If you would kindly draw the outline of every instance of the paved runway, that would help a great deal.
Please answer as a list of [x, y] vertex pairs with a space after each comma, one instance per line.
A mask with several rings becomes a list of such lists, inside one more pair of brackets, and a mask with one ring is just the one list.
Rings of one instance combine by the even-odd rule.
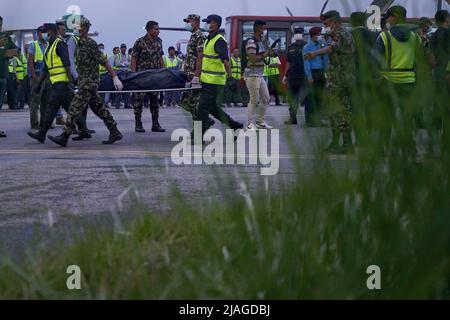
[[[267, 122], [280, 130], [280, 157], [279, 174], [263, 178], [260, 174], [260, 165], [175, 165], [170, 158], [172, 148], [178, 143], [170, 141], [171, 133], [180, 127], [191, 131], [191, 118], [184, 110], [172, 108], [161, 109], [160, 123], [166, 129], [166, 133], [152, 133], [149, 109], [144, 110], [144, 126], [148, 131], [144, 134], [134, 133], [134, 118], [132, 110], [111, 110], [124, 136], [123, 140], [112, 146], [101, 145], [101, 141], [107, 138], [108, 132], [101, 121], [89, 112], [88, 127], [97, 131], [91, 140], [80, 142], [69, 141], [69, 148], [62, 148], [47, 140], [44, 144], [39, 144], [27, 136], [29, 125], [28, 111], [0, 111], [0, 128], [8, 133], [8, 138], [0, 140], [0, 240], [9, 242], [16, 238], [24, 241], [23, 233], [32, 225], [57, 226], [74, 217], [82, 220], [86, 217], [111, 216], [111, 212], [118, 212], [121, 218], [126, 219], [133, 215], [127, 210], [136, 200], [136, 194], [143, 204], [156, 212], [163, 213], [169, 209], [172, 198], [170, 189], [174, 186], [194, 205], [200, 205], [209, 199], [221, 196], [225, 191], [220, 189], [219, 180], [230, 179], [234, 182], [230, 189], [239, 189], [239, 180], [246, 181], [250, 190], [268, 184], [274, 192], [281, 184], [289, 183], [297, 177], [292, 161], [300, 161], [302, 170], [299, 174], [312, 174], [312, 165], [321, 159], [322, 155], [314, 151], [318, 142], [326, 143], [328, 136], [328, 128], [302, 128], [302, 126], [288, 127], [283, 124], [289, 112], [286, 106], [279, 107], [271, 106], [268, 110]], [[246, 110], [242, 108], [225, 108], [238, 121], [245, 122]], [[351, 158], [343, 156], [328, 156], [337, 167], [346, 165]], [[293, 157], [286, 135], [289, 131], [292, 136], [290, 140], [299, 152]], [[56, 135], [61, 132], [61, 127], [57, 127], [48, 133]], [[221, 123], [216, 123], [215, 128], [225, 130]], [[13, 233], [13, 237], [5, 236]]]

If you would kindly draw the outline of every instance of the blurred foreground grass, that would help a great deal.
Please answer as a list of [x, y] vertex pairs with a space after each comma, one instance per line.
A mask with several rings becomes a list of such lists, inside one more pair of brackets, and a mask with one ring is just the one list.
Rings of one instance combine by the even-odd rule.
[[[364, 118], [360, 124], [358, 165], [350, 170], [336, 170], [325, 161], [318, 161], [313, 174], [306, 177], [299, 172], [296, 182], [285, 186], [279, 193], [274, 194], [263, 186], [257, 190], [241, 181], [241, 190], [200, 209], [191, 207], [181, 194], [175, 197], [172, 214], [161, 216], [137, 204], [136, 208], [141, 214], [120, 233], [92, 228], [68, 244], [56, 244], [35, 250], [20, 261], [4, 258], [0, 268], [0, 298], [18, 298], [57, 299], [61, 298], [118, 299], [130, 298], [145, 299], [192, 299], [205, 298], [246, 299], [311, 299], [450, 298], [450, 151], [450, 135], [447, 129], [437, 134], [433, 123], [425, 121], [420, 130], [429, 137], [429, 154], [418, 160], [410, 151], [410, 141], [404, 143], [410, 132], [399, 134], [398, 130], [410, 130], [410, 126], [398, 124], [390, 147], [393, 151], [382, 157], [379, 152], [383, 143], [375, 128], [385, 122], [377, 108], [386, 104], [383, 88], [376, 87], [356, 105], [365, 106], [372, 113], [370, 131]], [[420, 87], [412, 99], [429, 116], [433, 111], [432, 87]], [[66, 286], [68, 265], [78, 265], [82, 272], [82, 290], [69, 291]], [[366, 268], [377, 264], [381, 269], [381, 290], [368, 291]], [[448, 125], [450, 118], [446, 112], [442, 119]]]

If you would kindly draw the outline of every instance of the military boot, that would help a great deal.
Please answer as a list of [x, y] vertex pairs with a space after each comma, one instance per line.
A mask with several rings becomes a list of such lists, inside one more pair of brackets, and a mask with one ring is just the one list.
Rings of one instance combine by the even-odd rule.
[[40, 130], [36, 132], [31, 131], [27, 132], [28, 136], [36, 140], [40, 143], [44, 143], [45, 139], [45, 134]]
[[139, 116], [135, 116], [135, 132], [141, 133], [145, 133], [145, 129], [144, 129], [142, 124], [141, 117]]
[[86, 139], [87, 140], [92, 138], [92, 135], [87, 131], [83, 131], [79, 133], [79, 135], [71, 139], [74, 141], [81, 141]]
[[332, 141], [330, 145], [325, 149], [325, 152], [334, 153], [339, 153], [341, 152], [341, 148], [339, 146], [340, 135], [340, 131], [337, 129], [333, 129], [332, 132]]
[[152, 119], [152, 123], [153, 121], [152, 128], [152, 132], [159, 132], [161, 133], [167, 131], [161, 127], [158, 121], [158, 116], [154, 116], [153, 114]]
[[115, 126], [110, 129], [110, 134], [108, 140], [104, 141], [101, 142], [106, 145], [110, 145], [118, 141], [122, 140], [123, 136], [116, 126]]
[[55, 137], [50, 135], [47, 136], [51, 141], [63, 147], [67, 147], [68, 142], [70, 135], [65, 132], [64, 132], [60, 135]]
[[350, 130], [349, 132], [344, 132], [343, 135], [343, 144], [341, 148], [341, 152], [339, 153], [346, 154], [354, 154], [355, 150], [354, 151], [354, 146], [352, 142], [352, 138]]

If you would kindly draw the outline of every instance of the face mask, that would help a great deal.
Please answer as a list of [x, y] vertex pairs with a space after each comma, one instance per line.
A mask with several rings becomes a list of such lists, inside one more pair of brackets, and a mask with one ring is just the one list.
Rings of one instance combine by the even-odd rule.
[[391, 27], [391, 25], [388, 21], [388, 23], [386, 23], [386, 29], [388, 29], [388, 31]]
[[43, 40], [47, 42], [48, 42], [49, 38], [48, 34], [46, 33], [42, 35]]
[[295, 41], [299, 41], [303, 39], [303, 35], [301, 34], [295, 34], [294, 37], [293, 37]]
[[318, 42], [322, 42], [323, 40], [323, 36], [318, 36], [317, 39]]
[[211, 25], [209, 23], [205, 23], [204, 28], [204, 30], [209, 32], [210, 30], [211, 32]]
[[193, 29], [192, 25], [190, 23], [186, 23], [185, 25], [185, 29], [188, 31], [192, 31]]
[[268, 31], [266, 30], [264, 30], [262, 35], [265, 39], [267, 37], [268, 33]]

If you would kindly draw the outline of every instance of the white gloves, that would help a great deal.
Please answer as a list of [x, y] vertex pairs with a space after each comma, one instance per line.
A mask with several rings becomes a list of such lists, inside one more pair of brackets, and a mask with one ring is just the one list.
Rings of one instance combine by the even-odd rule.
[[200, 83], [199, 77], [194, 76], [191, 82], [192, 85], [199, 85]]
[[117, 75], [113, 78], [113, 80], [114, 86], [117, 91], [122, 91], [123, 87], [123, 85], [121, 81], [119, 79]]

